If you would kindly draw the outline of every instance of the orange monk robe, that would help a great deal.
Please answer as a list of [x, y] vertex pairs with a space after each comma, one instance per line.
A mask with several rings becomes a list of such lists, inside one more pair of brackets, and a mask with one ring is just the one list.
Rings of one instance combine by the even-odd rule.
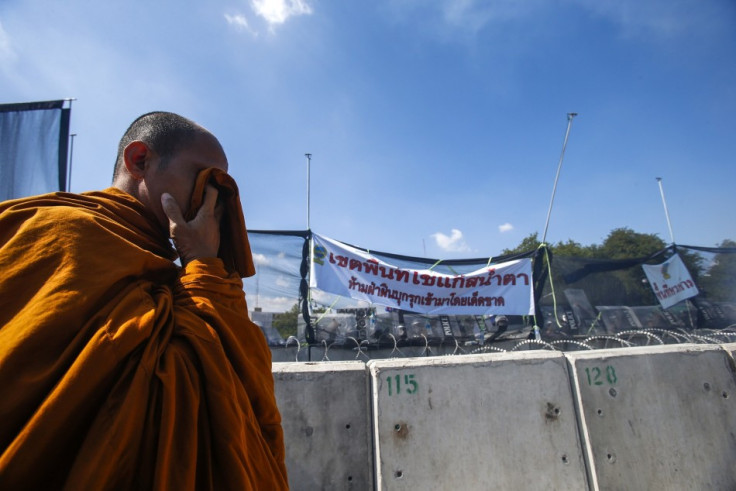
[[0, 489], [287, 489], [282, 428], [274, 397], [270, 352], [260, 329], [249, 320], [240, 275], [227, 272], [220, 258], [193, 261], [181, 270], [172, 261], [176, 256], [152, 214], [130, 195], [112, 188], [105, 191], [76, 195], [61, 193], [0, 203]]

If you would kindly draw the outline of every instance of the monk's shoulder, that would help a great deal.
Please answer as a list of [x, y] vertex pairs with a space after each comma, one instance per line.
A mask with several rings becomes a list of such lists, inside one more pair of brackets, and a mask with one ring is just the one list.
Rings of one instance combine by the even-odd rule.
[[62, 226], [76, 221], [75, 215], [84, 213], [69, 207], [35, 203], [30, 200], [24, 201], [18, 200], [9, 206], [3, 206], [0, 212], [0, 223], [1, 233], [0, 242], [4, 245], [25, 240], [40, 240], [44, 235], [63, 230], [71, 232], [72, 228]]

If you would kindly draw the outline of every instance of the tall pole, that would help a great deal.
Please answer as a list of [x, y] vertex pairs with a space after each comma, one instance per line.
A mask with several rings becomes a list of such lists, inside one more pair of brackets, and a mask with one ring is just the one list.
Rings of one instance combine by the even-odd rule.
[[663, 189], [662, 180], [661, 176], [656, 178], [658, 183], [663, 204], [667, 222], [671, 240], [671, 242], [674, 246], [675, 242], [674, 236], [667, 205]]
[[260, 275], [255, 274], [256, 286], [256, 294], [255, 311], [260, 311], [259, 300], [259, 279]]
[[567, 113], [568, 123], [566, 132], [560, 157], [557, 170], [547, 216], [542, 241], [545, 244], [554, 199], [562, 165], [566, 147], [573, 119], [578, 113]]
[[70, 147], [69, 162], [67, 176], [67, 187], [66, 191], [69, 192], [71, 191], [71, 182], [72, 168], [73, 158], [74, 140], [77, 135], [73, 132], [70, 136]]
[[310, 197], [311, 191], [311, 185], [310, 181], [311, 177], [311, 153], [305, 153], [307, 160], [307, 204], [307, 229], [311, 230], [310, 219], [311, 195]]
[[[73, 133], [69, 135], [70, 137], [70, 150], [68, 166], [67, 173], [67, 180], [66, 178], [67, 187], [66, 191], [69, 192], [71, 191], [71, 177], [72, 173], [73, 153], [74, 139], [77, 135]], [[73, 101], [78, 100], [75, 98], [67, 98], [63, 100], [69, 104], [68, 110], [71, 115], [71, 112]]]

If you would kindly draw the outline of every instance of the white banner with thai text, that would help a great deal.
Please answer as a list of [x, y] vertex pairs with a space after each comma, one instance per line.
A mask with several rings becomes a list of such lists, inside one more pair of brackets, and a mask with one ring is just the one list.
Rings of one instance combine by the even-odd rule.
[[675, 254], [671, 258], [659, 265], [642, 265], [645, 273], [650, 284], [662, 307], [666, 309], [685, 299], [696, 296], [699, 292], [679, 254]]
[[469, 273], [456, 275], [439, 273], [428, 269], [418, 270], [397, 267], [375, 258], [371, 254], [319, 235], [313, 234], [310, 275], [310, 286], [326, 292], [375, 304], [423, 314], [480, 315], [485, 314], [534, 315], [531, 259], [527, 258], [490, 265]]

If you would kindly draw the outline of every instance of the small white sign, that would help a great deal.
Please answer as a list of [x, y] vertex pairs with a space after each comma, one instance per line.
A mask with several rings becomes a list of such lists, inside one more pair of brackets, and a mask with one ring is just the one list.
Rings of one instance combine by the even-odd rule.
[[659, 265], [644, 265], [642, 266], [649, 282], [662, 307], [666, 309], [688, 298], [696, 296], [699, 292], [688, 270], [679, 255], [675, 254], [671, 258]]

